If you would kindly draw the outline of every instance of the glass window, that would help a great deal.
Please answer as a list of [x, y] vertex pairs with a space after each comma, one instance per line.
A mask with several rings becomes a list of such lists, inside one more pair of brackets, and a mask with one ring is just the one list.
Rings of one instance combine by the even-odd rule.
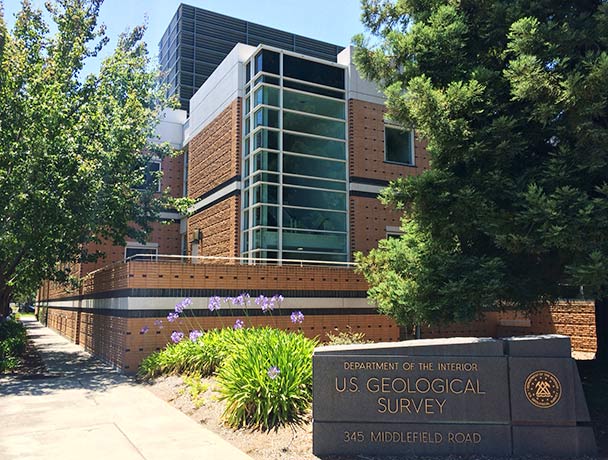
[[265, 130], [267, 129], [261, 129], [254, 134], [253, 145], [253, 150], [260, 148], [264, 148], [278, 150], [279, 148], [279, 132], [275, 131]]
[[342, 262], [346, 262], [346, 254], [328, 254], [310, 253], [302, 251], [295, 252], [288, 252], [286, 251], [282, 253], [283, 259], [298, 260], [329, 261]]
[[[247, 252], [249, 249], [249, 233], [250, 232], [247, 231], [243, 232], [243, 243], [242, 248], [243, 246], [243, 252]], [[245, 256], [245, 254], [242, 255]]]
[[283, 204], [287, 206], [294, 206], [316, 208], [336, 210], [346, 210], [346, 193], [289, 187], [284, 185], [283, 190]]
[[345, 119], [345, 102], [318, 97], [311, 95], [284, 90], [283, 95], [283, 104], [284, 108], [336, 118]]
[[322, 88], [298, 82], [291, 81], [284, 78], [283, 82], [283, 86], [286, 87], [308, 92], [344, 100], [345, 96], [344, 92], [325, 88]]
[[293, 155], [283, 154], [283, 170], [285, 173], [327, 178], [331, 179], [346, 180], [346, 164], [343, 162], [332, 161], [319, 158], [310, 158]]
[[245, 210], [243, 214], [243, 226], [244, 230], [247, 230], [249, 227], [249, 211], [247, 210]]
[[307, 177], [300, 177], [287, 175], [283, 175], [283, 182], [287, 184], [303, 186], [316, 188], [320, 188], [346, 191], [346, 182], [326, 181], [327, 180], [314, 179]]
[[285, 54], [283, 57], [283, 72], [284, 76], [300, 80], [308, 81], [314, 83], [344, 89], [345, 85], [344, 69], [313, 61], [300, 58]]
[[278, 171], [279, 169], [278, 154], [276, 153], [265, 151], [261, 151], [256, 153], [254, 157], [254, 170], [261, 170]]
[[256, 186], [252, 188], [253, 200], [253, 204], [259, 203], [270, 204], [278, 204], [278, 187], [274, 185], [265, 184], [261, 184]]
[[412, 133], [411, 131], [396, 127], [385, 126], [385, 161], [409, 165], [413, 165], [413, 156], [411, 147]]
[[316, 230], [335, 231], [346, 232], [346, 212], [341, 212], [327, 211], [304, 209], [283, 207], [283, 226], [290, 228], [298, 228]]
[[289, 112], [283, 112], [283, 128], [287, 130], [341, 139], [345, 139], [345, 122], [317, 118], [317, 117]]
[[279, 111], [265, 108], [261, 108], [255, 112], [254, 117], [254, 128], [260, 126], [267, 126], [277, 128], [279, 127]]
[[250, 151], [250, 137], [246, 137], [248, 138], [245, 138], [243, 148], [243, 156], [246, 157], [249, 155]]
[[261, 50], [255, 57], [255, 73], [261, 72], [261, 71], [274, 74], [279, 74], [280, 62], [280, 57], [278, 53], [268, 50]]
[[[127, 246], [125, 249], [125, 259], [133, 258], [130, 260], [150, 261], [155, 260], [155, 256], [157, 255], [158, 251], [156, 247], [132, 246]], [[142, 257], [135, 257], [140, 256]]]
[[271, 206], [260, 206], [252, 209], [253, 222], [252, 225], [253, 227], [257, 226], [261, 226], [278, 227], [278, 208]]
[[250, 81], [251, 77], [251, 61], [247, 63], [245, 73], [246, 71], [246, 76], [245, 74], [246, 79], [246, 83], [248, 83]]
[[313, 137], [288, 133], [283, 133], [283, 149], [287, 151], [331, 158], [340, 159], [342, 160], [346, 158], [346, 144], [343, 142], [326, 139], [313, 138]]
[[161, 179], [159, 174], [161, 170], [161, 160], [149, 160], [145, 167], [144, 174], [144, 179], [141, 186], [133, 187], [138, 190], [149, 190], [155, 192], [161, 192]]
[[253, 245], [252, 249], [278, 249], [278, 230], [274, 229], [258, 229], [253, 231]]
[[245, 100], [245, 108], [244, 112], [246, 116], [249, 113], [250, 109], [250, 97], [247, 97]]
[[279, 178], [278, 174], [274, 174], [268, 173], [262, 172], [264, 173], [259, 173], [254, 175], [252, 181], [253, 183], [262, 182], [266, 182], [279, 183]]
[[301, 250], [315, 252], [331, 252], [342, 253], [346, 252], [346, 234], [322, 233], [309, 231], [287, 230], [283, 230], [283, 250]]
[[261, 75], [260, 77], [256, 78], [254, 82], [254, 86], [258, 84], [259, 83], [266, 83], [275, 85], [279, 86], [280, 84], [280, 79], [277, 77], [273, 77], [266, 75]]
[[255, 91], [254, 96], [254, 106], [262, 104], [274, 106], [279, 106], [279, 89], [277, 88], [266, 86], [262, 86]]

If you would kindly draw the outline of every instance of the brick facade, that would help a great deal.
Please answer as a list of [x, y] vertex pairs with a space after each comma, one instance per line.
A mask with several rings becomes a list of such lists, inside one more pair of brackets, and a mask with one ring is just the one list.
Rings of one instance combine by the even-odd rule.
[[388, 181], [404, 176], [418, 175], [429, 168], [429, 161], [425, 143], [416, 137], [414, 144], [414, 166], [399, 165], [385, 162], [384, 129], [384, 116], [387, 108], [383, 105], [350, 98], [348, 102], [349, 120], [349, 173], [351, 177], [355, 177]]
[[[414, 141], [414, 166], [392, 164], [385, 161], [384, 115], [387, 109], [382, 105], [350, 98], [348, 105], [349, 115], [349, 174], [352, 182], [359, 180], [385, 182], [399, 178], [420, 174], [429, 168], [429, 160], [425, 142], [416, 137]], [[402, 211], [397, 212], [390, 206], [384, 206], [374, 196], [363, 196], [351, 192], [349, 204], [349, 220], [350, 242], [352, 252], [359, 251], [366, 253], [377, 246], [377, 242], [387, 236], [387, 227], [399, 227]]]
[[233, 101], [212, 121], [193, 137], [189, 143], [188, 176], [188, 197], [196, 199], [223, 183], [240, 174], [241, 112], [241, 97]]
[[[198, 256], [233, 257], [239, 257], [240, 253], [240, 196], [230, 196], [188, 218], [188, 235], [193, 235], [194, 230], [201, 229], [203, 233], [202, 240], [199, 246]], [[189, 243], [188, 254], [192, 251]]]

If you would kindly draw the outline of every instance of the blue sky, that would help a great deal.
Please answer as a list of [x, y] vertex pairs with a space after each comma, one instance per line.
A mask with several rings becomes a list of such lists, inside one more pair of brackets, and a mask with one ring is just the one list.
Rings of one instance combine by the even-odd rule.
[[[109, 54], [114, 47], [116, 37], [122, 32], [136, 25], [143, 23], [147, 15], [148, 27], [145, 39], [149, 46], [150, 54], [156, 57], [158, 53], [158, 42], [180, 3], [184, 3], [253, 22], [344, 46], [350, 43], [352, 36], [364, 30], [360, 22], [360, 0], [202, 0], [186, 0], [182, 2], [178, 0], [105, 0], [101, 10], [101, 20], [107, 27], [107, 34], [112, 40], [103, 53]], [[10, 29], [14, 22], [14, 15], [20, 8], [20, 0], [0, 0], [4, 5], [6, 21]], [[99, 64], [92, 63], [84, 69], [88, 72], [96, 71]], [[31, 0], [34, 5], [42, 8], [44, 2], [40, 0]]]

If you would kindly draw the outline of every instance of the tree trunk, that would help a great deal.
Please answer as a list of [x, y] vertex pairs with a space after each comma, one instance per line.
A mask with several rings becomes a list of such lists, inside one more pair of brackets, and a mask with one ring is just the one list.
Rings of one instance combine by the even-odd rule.
[[595, 313], [596, 333], [597, 345], [596, 360], [600, 360], [604, 361], [608, 360], [608, 299], [608, 298], [595, 299]]
[[2, 288], [4, 289], [0, 288], [0, 318], [3, 318], [11, 314], [10, 306], [11, 294], [11, 290], [6, 287]]

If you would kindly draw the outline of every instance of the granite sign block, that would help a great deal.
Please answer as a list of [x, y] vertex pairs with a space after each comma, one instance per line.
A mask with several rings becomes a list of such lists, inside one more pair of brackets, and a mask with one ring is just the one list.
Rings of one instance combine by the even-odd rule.
[[562, 336], [542, 336], [501, 340], [484, 338], [465, 338], [409, 341], [400, 343], [319, 347], [313, 355], [313, 452], [318, 456], [347, 454], [351, 455], [443, 455], [458, 454], [511, 455], [542, 454], [555, 455], [556, 444], [544, 451], [541, 446], [530, 447], [539, 439], [550, 441], [563, 434], [574, 440], [573, 446], [563, 449], [564, 455], [591, 455], [595, 453], [595, 443], [590, 429], [580, 424], [589, 420], [581, 385], [570, 352], [569, 338]]

